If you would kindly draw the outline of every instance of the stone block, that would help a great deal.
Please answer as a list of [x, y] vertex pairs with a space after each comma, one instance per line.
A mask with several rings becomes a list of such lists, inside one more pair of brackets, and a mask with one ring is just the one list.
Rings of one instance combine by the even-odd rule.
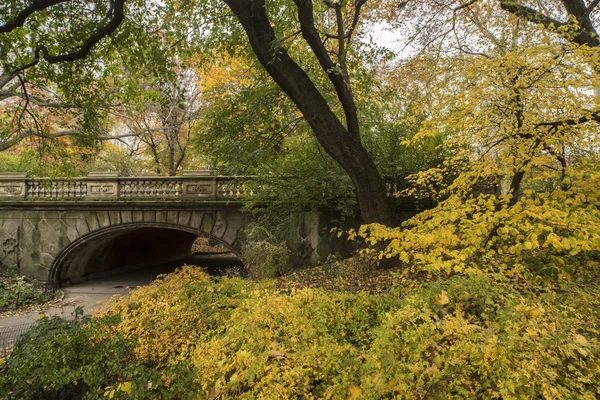
[[67, 236], [70, 242], [72, 242], [78, 239], [80, 236], [76, 227], [67, 227]]
[[143, 212], [141, 211], [133, 211], [133, 221], [134, 223], [143, 222]]
[[41, 253], [40, 258], [40, 264], [48, 268], [50, 268], [54, 262], [55, 258], [52, 254], [48, 253]]
[[80, 237], [84, 236], [85, 235], [90, 232], [90, 229], [88, 225], [87, 219], [80, 219], [75, 222], [75, 227]]
[[211, 235], [220, 239], [222, 238], [225, 233], [227, 229], [227, 221], [225, 220], [218, 220], [214, 225]]
[[155, 211], [144, 211], [143, 214], [143, 221], [145, 222], [152, 223], [156, 222], [156, 220]]
[[121, 224], [121, 215], [119, 211], [108, 211], [109, 221], [110, 219], [110, 225], [112, 226]]
[[87, 189], [86, 200], [116, 200], [118, 197], [118, 173], [110, 172], [89, 172], [87, 179]]
[[96, 213], [90, 212], [87, 219], [89, 231], [92, 232], [97, 230], [101, 227], [100, 226], [97, 215]]
[[178, 211], [170, 211], [168, 212], [167, 213], [167, 223], [169, 224], [176, 225], [178, 222]]
[[26, 180], [29, 174], [25, 173], [0, 173], [0, 200], [24, 200], [26, 197]]
[[189, 224], [191, 216], [191, 212], [189, 211], [181, 211], [179, 212], [178, 225], [187, 227]]
[[203, 212], [194, 211], [191, 215], [189, 226], [195, 229], [196, 229], [200, 230], [202, 226], [202, 222], [204, 214]]
[[2, 222], [2, 229], [6, 234], [9, 237], [16, 237], [19, 230], [19, 223], [16, 221], [12, 219], [8, 219]]
[[124, 224], [133, 222], [133, 219], [132, 212], [128, 210], [124, 211], [121, 211], [121, 223], [123, 223]]
[[183, 181], [183, 192], [182, 197], [185, 199], [216, 200], [216, 181], [212, 180], [203, 180]]
[[201, 230], [205, 232], [210, 234], [212, 232], [215, 221], [216, 214], [213, 210], [213, 212], [205, 212], [204, 218], [203, 218]]
[[236, 242], [237, 238], [237, 234], [238, 230], [234, 228], [228, 228], [225, 233], [222, 237], [221, 240], [227, 244], [231, 246]]
[[166, 223], [166, 212], [164, 211], [156, 211], [156, 218], [155, 216], [156, 221], [154, 222], [159, 223]]
[[111, 222], [110, 220], [108, 211], [97, 211], [96, 213], [100, 228], [105, 228], [111, 226]]
[[28, 219], [25, 219], [21, 221], [21, 232], [22, 236], [29, 236], [31, 232], [35, 229], [35, 225], [32, 221]]

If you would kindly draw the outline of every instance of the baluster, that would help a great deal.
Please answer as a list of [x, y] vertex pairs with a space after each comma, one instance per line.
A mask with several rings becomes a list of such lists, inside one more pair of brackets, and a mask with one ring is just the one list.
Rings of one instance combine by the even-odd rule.
[[137, 197], [138, 191], [137, 183], [136, 181], [132, 181], [132, 186], [131, 197], [133, 198]]
[[131, 196], [131, 181], [125, 181], [123, 182], [123, 186], [121, 189], [121, 195], [125, 198], [130, 198]]
[[36, 181], [32, 181], [31, 184], [30, 192], [29, 192], [31, 197], [35, 199], [36, 198], [38, 197], [39, 191], [39, 186], [37, 182]]
[[225, 182], [219, 181], [217, 185], [218, 185], [217, 187], [218, 195], [221, 197], [226, 197], [225, 184]]

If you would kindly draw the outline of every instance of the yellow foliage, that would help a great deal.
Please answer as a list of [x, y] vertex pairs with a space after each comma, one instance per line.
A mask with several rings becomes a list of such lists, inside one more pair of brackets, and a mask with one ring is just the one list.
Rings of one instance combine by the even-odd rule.
[[[597, 70], [600, 50], [559, 43], [548, 37], [542, 36], [529, 46], [505, 49], [489, 58], [467, 55], [457, 56], [440, 62], [438, 82], [439, 97], [426, 108], [432, 117], [424, 123], [423, 132], [415, 137], [414, 144], [432, 132], [446, 132], [449, 138], [443, 146], [455, 149], [455, 155], [439, 167], [410, 176], [410, 187], [397, 195], [440, 199], [439, 206], [418, 215], [397, 228], [375, 225], [365, 226], [349, 237], [361, 236], [372, 248], [381, 249], [380, 258], [398, 257], [408, 267], [446, 276], [456, 273], [480, 271], [506, 271], [514, 276], [543, 277], [569, 277], [578, 269], [595, 268], [600, 247], [600, 177], [597, 124], [591, 115], [597, 99], [592, 88], [600, 87], [600, 75], [590, 72], [590, 68]], [[448, 186], [440, 184], [450, 176], [457, 176]], [[441, 192], [431, 190], [442, 186]]]
[[[115, 331], [130, 333], [140, 358], [162, 364], [175, 361], [192, 364], [191, 376], [163, 376], [161, 390], [168, 390], [182, 379], [194, 380], [200, 392], [186, 393], [193, 398], [249, 399], [254, 398], [337, 398], [360, 399], [393, 398], [492, 398], [515, 399], [531, 396], [538, 398], [596, 398], [600, 393], [597, 382], [600, 378], [600, 293], [596, 287], [570, 283], [541, 287], [509, 280], [500, 275], [456, 276], [448, 280], [427, 284], [403, 297], [401, 288], [382, 295], [304, 289], [279, 292], [270, 285], [263, 286], [239, 282], [227, 288], [222, 285], [236, 280], [210, 281], [206, 275], [190, 267], [153, 285], [149, 289], [135, 291], [114, 310], [129, 316], [114, 324]], [[217, 325], [202, 332], [196, 328], [194, 338], [179, 321], [183, 317], [197, 327], [200, 320], [208, 320]], [[132, 382], [126, 381], [108, 387], [104, 395], [110, 397], [133, 390]], [[161, 318], [163, 325], [180, 325], [179, 335], [167, 330], [144, 331]], [[156, 389], [151, 382], [141, 381], [134, 385], [142, 394]], [[131, 314], [132, 310], [144, 307], [159, 299], [156, 316], [148, 310]], [[160, 312], [161, 307], [173, 311], [180, 303], [183, 295], [188, 307], [178, 310], [182, 315]], [[182, 339], [190, 342], [187, 350], [178, 349]], [[215, 319], [214, 308], [228, 310]], [[174, 354], [164, 355], [166, 345]]]

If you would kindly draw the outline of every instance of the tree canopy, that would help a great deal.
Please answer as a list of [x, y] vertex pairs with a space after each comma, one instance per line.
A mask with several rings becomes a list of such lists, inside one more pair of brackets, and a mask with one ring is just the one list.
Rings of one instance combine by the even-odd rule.
[[[14, 2], [2, 14], [3, 94], [17, 101], [5, 103], [4, 140], [6, 147], [30, 135], [54, 136], [77, 134], [84, 142], [103, 137], [121, 123], [129, 123], [125, 136], [135, 135], [159, 166], [168, 164], [169, 173], [175, 173], [188, 138], [195, 151], [203, 153], [203, 160], [224, 172], [267, 175], [274, 189], [267, 197], [285, 199], [281, 207], [292, 207], [293, 193], [303, 193], [307, 201], [299, 208], [308, 209], [333, 201], [347, 211], [355, 200], [364, 222], [388, 225], [388, 229], [364, 228], [363, 234], [374, 242], [384, 241], [388, 249], [380, 255], [412, 261], [428, 253], [421, 263], [446, 271], [462, 270], [466, 261], [487, 255], [532, 253], [539, 249], [550, 257], [558, 236], [570, 250], [592, 251], [596, 234], [592, 226], [556, 230], [564, 221], [532, 221], [543, 214], [557, 219], [566, 200], [575, 196], [565, 219], [595, 221], [594, 161], [597, 156], [598, 86], [597, 2], [570, 1], [385, 1], [215, 0], [206, 2], [182, 1], [165, 2], [99, 1], [85, 5], [66, 1]], [[387, 196], [392, 190], [409, 199], [429, 199], [441, 205], [394, 229], [394, 211]], [[403, 59], [375, 44], [370, 28], [383, 23], [408, 46]], [[178, 92], [183, 76], [193, 77], [197, 100], [191, 109]], [[170, 119], [162, 118], [163, 140], [153, 135], [157, 125], [147, 119], [134, 120], [145, 106], [154, 122], [163, 111]], [[434, 231], [448, 228], [448, 235], [434, 235]], [[125, 103], [129, 113], [114, 112]], [[332, 182], [321, 188], [319, 177]], [[61, 97], [61, 102], [48, 103], [55, 96]]]

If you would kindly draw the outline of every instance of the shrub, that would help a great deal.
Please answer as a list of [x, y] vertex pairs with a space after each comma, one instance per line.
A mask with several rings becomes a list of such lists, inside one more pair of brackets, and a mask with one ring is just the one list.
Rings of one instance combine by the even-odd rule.
[[27, 305], [44, 303], [54, 299], [57, 293], [53, 290], [48, 290], [48, 287], [41, 283], [16, 274], [11, 272], [0, 272], [0, 312], [8, 310], [15, 310]]
[[195, 387], [194, 378], [197, 374], [189, 363], [178, 363], [165, 368], [145, 363], [135, 357], [133, 350], [134, 342], [126, 339], [118, 332], [111, 337], [105, 337], [101, 340], [95, 340], [94, 335], [113, 322], [106, 319], [90, 321], [67, 321], [59, 317], [42, 318], [33, 329], [21, 337], [7, 361], [2, 367], [3, 371], [0, 375], [0, 398], [20, 400], [59, 400], [108, 398], [113, 399], [171, 399], [175, 398], [186, 399], [199, 389]]
[[379, 324], [379, 317], [383, 304], [379, 298], [365, 294], [331, 293], [319, 290], [304, 289], [288, 295], [266, 291], [257, 291], [240, 307], [233, 312], [223, 334], [199, 345], [194, 356], [194, 362], [199, 374], [198, 378], [207, 395], [218, 395], [227, 398], [343, 398], [347, 395], [347, 389], [357, 378], [359, 365], [357, 361], [370, 342], [372, 328]]
[[110, 309], [99, 315], [98, 319], [106, 319], [110, 321], [97, 331], [97, 340], [103, 340], [117, 334], [136, 341], [134, 350], [136, 355], [140, 360], [162, 366], [175, 364], [190, 357], [197, 343], [207, 340], [223, 331], [231, 312], [242, 304], [253, 288], [250, 282], [239, 278], [212, 280], [201, 268], [184, 266], [175, 273], [167, 275], [147, 286], [138, 288], [112, 305]]
[[67, 321], [58, 317], [40, 319], [35, 327], [21, 337], [3, 367], [4, 371], [0, 378], [0, 395], [10, 399], [80, 399], [86, 394], [90, 396], [99, 395], [108, 379], [131, 360], [126, 346], [117, 345], [117, 341], [106, 341], [96, 347], [89, 341], [90, 332], [81, 321]]
[[279, 398], [403, 398], [498, 398], [573, 398], [592, 399], [600, 397], [600, 290], [593, 285], [570, 282], [536, 286], [494, 275], [457, 276], [423, 285], [416, 289], [399, 288], [382, 295], [317, 289], [277, 290], [271, 281], [255, 283], [238, 279], [212, 279], [197, 268], [187, 267], [117, 301], [112, 309], [84, 324], [47, 319], [19, 343], [0, 378], [0, 395], [9, 398], [68, 398], [69, 390], [89, 398], [218, 398], [222, 399]]
[[560, 398], [596, 399], [600, 394], [600, 338], [599, 321], [600, 292], [595, 288], [582, 288], [569, 282], [556, 289], [524, 287], [518, 290], [508, 281], [497, 276], [491, 277], [482, 275], [471, 278], [453, 278], [447, 281], [432, 284], [411, 294], [397, 310], [386, 317], [387, 321], [379, 328], [361, 373], [361, 387], [367, 398], [496, 398], [500, 399], [535, 398], [553, 399]]
[[242, 258], [249, 276], [251, 279], [258, 280], [268, 278], [273, 278], [281, 275], [287, 271], [290, 252], [285, 243], [279, 240], [264, 228], [260, 226], [251, 226], [248, 231], [248, 239], [242, 250]]

